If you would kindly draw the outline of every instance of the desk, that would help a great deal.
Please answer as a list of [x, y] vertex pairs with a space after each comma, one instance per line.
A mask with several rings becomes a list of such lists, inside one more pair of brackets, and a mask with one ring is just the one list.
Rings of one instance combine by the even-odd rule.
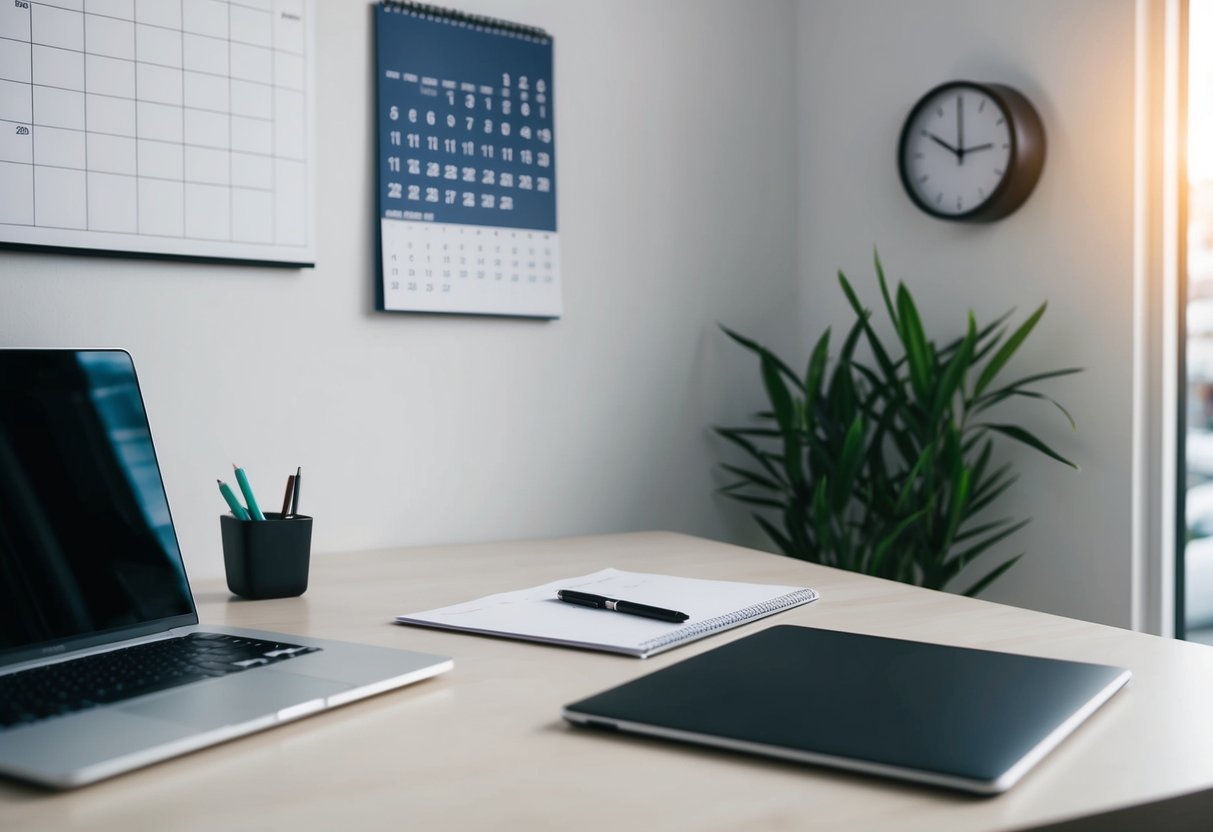
[[[1207, 828], [1213, 796], [1213, 649], [901, 585], [680, 534], [647, 533], [549, 541], [453, 546], [316, 556], [309, 591], [302, 598], [254, 602], [234, 600], [218, 580], [195, 586], [201, 621], [393, 646], [454, 656], [455, 670], [432, 680], [63, 795], [0, 780], [0, 830], [457, 829], [662, 829], [967, 830], [1022, 829], [1142, 804], [1155, 805], [1069, 826], [1076, 829], [1180, 828], [1178, 817], [1194, 818], [1192, 828]], [[1128, 666], [1135, 679], [1006, 795], [976, 798], [856, 775], [568, 727], [558, 716], [562, 705], [775, 624], [789, 623]], [[823, 594], [818, 602], [644, 660], [393, 624], [393, 616], [592, 571], [606, 566], [700, 577], [813, 586]]]

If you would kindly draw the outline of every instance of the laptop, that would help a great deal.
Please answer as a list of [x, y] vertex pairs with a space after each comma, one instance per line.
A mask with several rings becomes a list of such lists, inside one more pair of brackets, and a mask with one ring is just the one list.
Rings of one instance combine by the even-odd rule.
[[74, 787], [435, 676], [453, 667], [446, 657], [292, 635], [200, 625], [176, 537], [132, 358], [121, 350], [0, 350], [0, 773], [58, 788]]
[[785, 625], [773, 627], [565, 707], [562, 715], [572, 724], [633, 733], [913, 781], [982, 794], [1003, 793], [1130, 680], [1128, 669]]

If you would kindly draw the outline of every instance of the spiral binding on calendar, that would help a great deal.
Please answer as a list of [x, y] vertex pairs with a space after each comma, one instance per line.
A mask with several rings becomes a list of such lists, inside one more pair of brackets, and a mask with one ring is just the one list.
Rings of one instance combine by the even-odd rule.
[[551, 41], [551, 36], [542, 28], [508, 21], [483, 15], [479, 15], [410, 0], [381, 0], [382, 5], [398, 9], [425, 19], [450, 21], [536, 39], [542, 42]]
[[812, 601], [818, 597], [818, 592], [806, 587], [771, 600], [686, 626], [662, 636], [643, 642], [639, 645], [645, 653], [699, 637], [743, 623], [761, 618], [788, 608]]

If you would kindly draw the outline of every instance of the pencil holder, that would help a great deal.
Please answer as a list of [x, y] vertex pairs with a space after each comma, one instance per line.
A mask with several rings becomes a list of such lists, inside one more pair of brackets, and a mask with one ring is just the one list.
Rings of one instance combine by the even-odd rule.
[[241, 520], [230, 514], [221, 515], [220, 520], [227, 584], [232, 593], [248, 599], [263, 599], [299, 596], [307, 590], [312, 522], [311, 516], [291, 515], [284, 519], [281, 514], [267, 512], [263, 521]]

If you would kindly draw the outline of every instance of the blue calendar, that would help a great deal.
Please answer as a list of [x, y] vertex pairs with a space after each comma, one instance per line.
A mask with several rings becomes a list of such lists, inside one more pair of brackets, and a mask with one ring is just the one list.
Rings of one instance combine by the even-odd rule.
[[552, 80], [552, 39], [543, 30], [415, 3], [383, 2], [376, 8], [378, 156], [378, 197], [381, 264], [378, 298], [380, 310], [556, 318], [561, 315]]

